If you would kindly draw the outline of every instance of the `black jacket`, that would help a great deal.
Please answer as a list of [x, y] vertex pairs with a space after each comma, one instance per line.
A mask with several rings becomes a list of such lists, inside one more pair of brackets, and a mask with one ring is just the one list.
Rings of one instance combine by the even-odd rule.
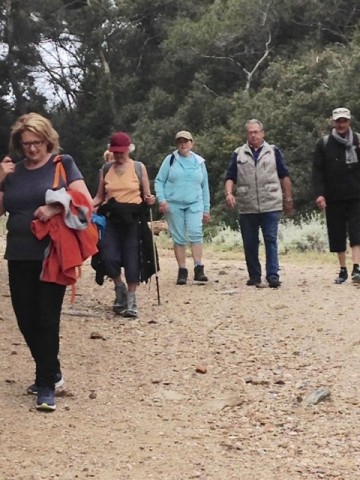
[[[153, 238], [152, 233], [148, 225], [148, 216], [149, 210], [146, 204], [125, 204], [119, 203], [111, 198], [108, 203], [102, 205], [98, 210], [98, 214], [104, 215], [108, 221], [112, 222], [120, 228], [126, 228], [126, 226], [134, 222], [138, 222], [139, 234], [139, 260], [140, 276], [139, 281], [147, 283], [153, 274], [160, 270], [157, 250], [155, 244], [153, 244]], [[107, 274], [101, 259], [101, 242], [98, 243], [99, 253], [92, 257], [91, 265], [96, 272], [95, 282], [101, 285], [104, 283], [104, 278]], [[154, 254], [156, 258], [156, 266], [155, 261]]]
[[328, 202], [349, 199], [360, 198], [360, 154], [358, 134], [354, 133], [354, 139], [353, 143], [356, 147], [357, 155], [359, 162], [351, 164], [346, 164], [346, 158], [345, 154], [346, 150], [345, 146], [339, 143], [331, 134], [326, 142], [323, 138], [317, 142], [314, 155], [312, 176], [313, 182], [313, 187], [315, 198], [319, 196], [324, 196]]

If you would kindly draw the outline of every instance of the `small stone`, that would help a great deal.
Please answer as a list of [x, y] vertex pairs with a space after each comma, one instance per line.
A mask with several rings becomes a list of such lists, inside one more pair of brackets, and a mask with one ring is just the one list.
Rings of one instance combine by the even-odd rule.
[[203, 365], [198, 365], [196, 368], [196, 373], [206, 374], [207, 372], [207, 367]]
[[329, 389], [324, 387], [321, 387], [315, 390], [305, 397], [304, 402], [308, 405], [315, 405], [324, 400], [330, 397], [331, 393]]
[[89, 394], [89, 398], [92, 399], [96, 399], [97, 397], [97, 393], [94, 391], [93, 391]]
[[105, 337], [101, 334], [98, 332], [92, 332], [90, 335], [90, 339], [100, 339], [105, 340]]
[[162, 379], [160, 378], [152, 378], [151, 381], [152, 384], [160, 384], [162, 381]]

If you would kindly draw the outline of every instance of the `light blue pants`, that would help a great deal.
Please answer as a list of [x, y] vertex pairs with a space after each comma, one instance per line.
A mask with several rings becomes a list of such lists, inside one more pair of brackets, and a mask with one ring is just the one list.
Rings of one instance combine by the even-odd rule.
[[168, 224], [170, 235], [175, 245], [185, 245], [189, 242], [195, 244], [199, 244], [203, 243], [203, 210], [197, 205], [192, 205], [188, 207], [179, 206], [172, 203], [168, 203], [169, 207], [169, 211], [165, 216]]

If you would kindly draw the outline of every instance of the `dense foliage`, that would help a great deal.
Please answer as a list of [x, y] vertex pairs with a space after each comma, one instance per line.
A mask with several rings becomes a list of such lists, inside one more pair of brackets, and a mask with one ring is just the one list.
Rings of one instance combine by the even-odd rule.
[[196, 137], [196, 150], [206, 158], [210, 177], [213, 211], [216, 221], [232, 222], [233, 218], [225, 208], [223, 192], [223, 175], [232, 151], [244, 141], [244, 123], [250, 118], [259, 118], [265, 125], [268, 142], [277, 144], [283, 151], [293, 179], [295, 203], [298, 212], [309, 212], [313, 207], [310, 184], [311, 158], [316, 139], [329, 131], [331, 109], [345, 105], [353, 111], [355, 129], [360, 118], [360, 102], [356, 94], [360, 65], [359, 0], [197, 0], [152, 0], [46, 0], [4, 0], [0, 7], [0, 153], [6, 153], [10, 125], [18, 115], [28, 111], [37, 111], [51, 117], [61, 136], [63, 148], [76, 158], [91, 188], [95, 188], [98, 169], [111, 132], [121, 129], [130, 132], [137, 147], [135, 156], [146, 163], [153, 179], [163, 158], [173, 147], [174, 132], [181, 129], [191, 130]]

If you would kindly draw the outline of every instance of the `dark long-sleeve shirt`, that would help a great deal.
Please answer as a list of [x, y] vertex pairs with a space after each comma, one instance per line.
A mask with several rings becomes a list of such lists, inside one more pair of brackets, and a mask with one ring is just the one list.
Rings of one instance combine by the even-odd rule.
[[[277, 172], [280, 179], [284, 178], [289, 176], [289, 172], [287, 167], [285, 164], [282, 153], [278, 147], [274, 146], [274, 150], [276, 162]], [[237, 154], [238, 153], [234, 152], [229, 163], [225, 178], [225, 180], [232, 180], [236, 185], [237, 181]], [[261, 152], [262, 148], [261, 146], [257, 151], [251, 147], [250, 147], [253, 154], [254, 162], [256, 163]]]
[[356, 198], [360, 198], [360, 153], [358, 135], [354, 133], [354, 139], [353, 143], [356, 147], [358, 162], [354, 163], [346, 163], [346, 146], [340, 143], [330, 134], [326, 143], [322, 137], [317, 143], [314, 155], [312, 175], [314, 195], [315, 197], [324, 196], [328, 202]]

